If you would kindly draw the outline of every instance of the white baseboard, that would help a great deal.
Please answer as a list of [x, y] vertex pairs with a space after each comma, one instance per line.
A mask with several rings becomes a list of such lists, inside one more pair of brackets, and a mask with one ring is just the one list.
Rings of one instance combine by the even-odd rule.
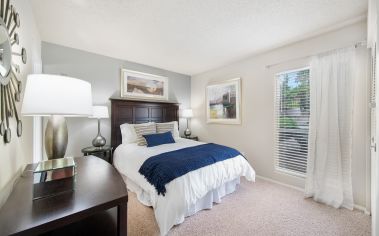
[[371, 212], [366, 209], [366, 207], [360, 205], [354, 204], [354, 209], [364, 212], [364, 214], [369, 215], [371, 215]]
[[270, 178], [265, 177], [258, 175], [256, 175], [257, 178], [268, 181], [269, 182], [270, 182], [284, 186], [290, 188], [294, 189], [301, 192], [304, 192], [304, 189], [288, 184], [278, 181], [274, 180]]
[[[256, 178], [260, 179], [277, 184], [299, 191], [303, 193], [304, 193], [304, 189], [288, 184], [282, 182], [269, 178], [258, 175], [256, 175]], [[365, 214], [369, 215], [371, 214], [370, 211], [367, 210], [366, 207], [360, 205], [354, 204], [354, 209], [364, 212]]]

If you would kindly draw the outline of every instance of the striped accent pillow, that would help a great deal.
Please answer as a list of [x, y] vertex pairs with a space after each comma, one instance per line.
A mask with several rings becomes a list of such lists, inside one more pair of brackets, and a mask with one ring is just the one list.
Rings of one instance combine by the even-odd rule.
[[134, 127], [137, 137], [137, 144], [140, 146], [146, 146], [147, 144], [145, 138], [144, 139], [143, 135], [151, 134], [155, 134], [156, 132], [156, 124], [154, 123], [150, 123], [146, 124], [136, 125]]
[[174, 125], [174, 123], [158, 123], [156, 124], [157, 132], [158, 133], [164, 133], [170, 131], [172, 133], [173, 133]]
[[164, 133], [170, 131], [175, 139], [176, 138], [179, 136], [178, 129], [177, 121], [173, 121], [175, 122], [158, 123], [156, 123], [157, 133]]

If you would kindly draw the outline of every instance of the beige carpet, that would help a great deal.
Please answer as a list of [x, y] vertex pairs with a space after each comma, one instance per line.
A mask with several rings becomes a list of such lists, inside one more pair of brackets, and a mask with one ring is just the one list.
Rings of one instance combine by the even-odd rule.
[[[212, 210], [204, 210], [193, 216], [189, 217], [181, 224], [171, 229], [168, 235], [266, 235], [367, 235], [371, 235], [371, 218], [359, 211], [351, 211], [344, 209], [335, 209], [315, 202], [309, 199], [304, 199], [301, 192], [279, 185], [258, 179], [254, 184], [243, 180], [236, 192], [224, 197], [221, 204], [215, 204]], [[141, 235], [159, 235], [159, 230], [155, 220], [152, 208], [146, 207], [139, 203], [134, 194], [130, 193], [128, 207], [128, 236]]]

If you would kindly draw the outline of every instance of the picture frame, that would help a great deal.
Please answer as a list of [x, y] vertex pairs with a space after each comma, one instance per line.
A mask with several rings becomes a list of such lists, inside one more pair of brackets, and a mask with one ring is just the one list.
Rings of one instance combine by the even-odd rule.
[[236, 78], [228, 80], [217, 82], [213, 82], [207, 85], [206, 90], [206, 107], [207, 123], [232, 124], [241, 124], [241, 78]]
[[121, 77], [120, 96], [123, 98], [128, 98], [150, 100], [161, 100], [168, 101], [168, 78], [166, 77], [151, 74], [130, 70], [125, 69], [121, 69]]

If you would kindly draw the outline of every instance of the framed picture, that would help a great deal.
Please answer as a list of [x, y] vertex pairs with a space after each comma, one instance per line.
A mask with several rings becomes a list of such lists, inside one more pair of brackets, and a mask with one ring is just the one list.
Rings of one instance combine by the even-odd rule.
[[168, 78], [160, 76], [134, 71], [123, 69], [121, 69], [121, 97], [137, 98], [144, 99], [168, 100]]
[[207, 123], [237, 124], [241, 124], [241, 81], [240, 77], [235, 79], [230, 80], [209, 84], [206, 88], [206, 99], [207, 119]]

